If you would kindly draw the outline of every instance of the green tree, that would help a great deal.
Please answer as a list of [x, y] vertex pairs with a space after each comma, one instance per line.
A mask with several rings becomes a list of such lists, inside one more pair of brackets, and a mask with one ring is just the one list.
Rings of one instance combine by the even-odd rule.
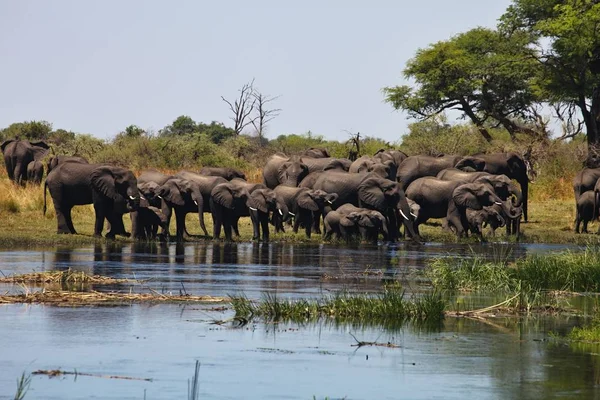
[[562, 104], [572, 105], [580, 110], [586, 129], [589, 154], [598, 154], [600, 147], [600, 2], [595, 0], [515, 0], [501, 19], [500, 30], [506, 32], [522, 32], [530, 35], [532, 42], [537, 49], [535, 57], [542, 69], [543, 78], [539, 82], [539, 88], [544, 100], [554, 104]]
[[181, 115], [174, 120], [172, 124], [165, 127], [160, 131], [160, 135], [164, 136], [183, 135], [187, 134], [191, 134], [198, 131], [197, 123], [190, 117], [186, 115]]
[[228, 138], [236, 135], [235, 131], [231, 128], [227, 127], [222, 123], [213, 120], [210, 124], [198, 123], [197, 128], [199, 132], [207, 135], [213, 143], [217, 144], [221, 143]]
[[52, 124], [46, 121], [26, 121], [24, 122], [14, 123], [5, 128], [0, 131], [0, 137], [2, 140], [14, 138], [33, 140], [41, 140], [48, 139], [52, 130]]
[[521, 122], [535, 120], [531, 107], [537, 99], [533, 84], [537, 75], [537, 63], [531, 56], [532, 50], [528, 47], [531, 37], [523, 31], [506, 32], [482, 28], [476, 28], [445, 41], [441, 41], [431, 45], [427, 48], [418, 50], [415, 57], [408, 61], [404, 74], [406, 78], [414, 80], [414, 87], [406, 85], [384, 88], [385, 100], [398, 110], [406, 110], [410, 116], [419, 120], [425, 120], [448, 110], [459, 110], [464, 118], [469, 118], [487, 141], [493, 140], [487, 128], [490, 124], [501, 124], [514, 137], [516, 133], [538, 134], [537, 132]]

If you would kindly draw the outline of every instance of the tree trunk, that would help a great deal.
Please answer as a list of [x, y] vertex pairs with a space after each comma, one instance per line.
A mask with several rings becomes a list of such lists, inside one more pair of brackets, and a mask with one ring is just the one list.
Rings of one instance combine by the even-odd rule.
[[480, 119], [476, 116], [471, 107], [466, 100], [462, 99], [460, 101], [462, 109], [471, 120], [477, 127], [480, 133], [488, 143], [492, 143], [492, 137], [484, 126]]

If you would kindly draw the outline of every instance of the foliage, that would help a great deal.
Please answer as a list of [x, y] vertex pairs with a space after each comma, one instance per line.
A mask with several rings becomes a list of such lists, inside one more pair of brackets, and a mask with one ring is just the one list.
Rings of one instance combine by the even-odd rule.
[[567, 337], [570, 340], [579, 342], [600, 343], [600, 315], [596, 314], [592, 320], [587, 326], [581, 327], [574, 327], [569, 333]]
[[52, 130], [52, 124], [46, 121], [36, 121], [35, 120], [22, 122], [14, 123], [5, 128], [0, 131], [0, 141], [3, 141], [7, 139], [17, 138], [31, 140], [43, 140], [48, 139]]
[[507, 33], [484, 28], [476, 28], [445, 41], [441, 41], [419, 50], [414, 58], [408, 61], [403, 75], [416, 82], [416, 87], [405, 86], [385, 87], [386, 101], [396, 109], [406, 110], [410, 116], [419, 120], [424, 120], [450, 109], [459, 110], [464, 118], [469, 118], [478, 128], [483, 137], [488, 141], [492, 140], [484, 124], [494, 121], [505, 127], [511, 136], [525, 129], [515, 122], [516, 117], [526, 120], [533, 118], [528, 108], [537, 98], [530, 82], [536, 77], [536, 61], [530, 57], [529, 36], [518, 31]]
[[168, 125], [159, 131], [159, 135], [168, 137], [173, 136], [182, 136], [196, 134], [205, 134], [213, 143], [218, 144], [230, 137], [235, 136], [235, 131], [219, 122], [213, 121], [209, 124], [201, 123], [202, 122], [196, 123], [190, 116], [182, 115], [175, 119], [175, 120], [172, 124]]

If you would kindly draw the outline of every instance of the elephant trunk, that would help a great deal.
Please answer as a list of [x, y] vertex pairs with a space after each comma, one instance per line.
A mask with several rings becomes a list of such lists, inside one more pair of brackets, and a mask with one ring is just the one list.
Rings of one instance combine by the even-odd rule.
[[511, 183], [508, 189], [509, 195], [514, 196], [514, 199], [513, 204], [518, 207], [522, 205], [523, 201], [523, 197], [522, 193], [518, 188], [517, 186]]
[[401, 217], [402, 223], [407, 231], [412, 240], [420, 244], [421, 239], [415, 230], [414, 225], [414, 219], [411, 214], [409, 205], [407, 201], [405, 196], [402, 196], [399, 202], [397, 208], [399, 213]]

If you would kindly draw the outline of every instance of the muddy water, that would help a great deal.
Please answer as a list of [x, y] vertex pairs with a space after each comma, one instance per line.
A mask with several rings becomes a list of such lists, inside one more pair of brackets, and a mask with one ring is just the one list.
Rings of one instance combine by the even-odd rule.
[[[327, 321], [310, 326], [253, 324], [240, 329], [215, 325], [210, 321], [229, 318], [232, 312], [218, 310], [211, 306], [146, 305], [74, 308], [32, 305], [1, 305], [0, 310], [0, 372], [0, 398], [13, 398], [18, 375], [40, 369], [61, 369], [105, 376], [112, 375], [154, 379], [150, 382], [85, 376], [52, 378], [34, 376], [25, 399], [163, 399], [186, 398], [187, 382], [193, 374], [195, 360], [200, 360], [200, 398], [234, 399], [245, 398], [299, 399], [326, 398], [370, 399], [423, 398], [591, 398], [599, 396], [600, 370], [600, 349], [587, 347], [573, 348], [548, 340], [549, 332], [564, 333], [579, 320], [572, 318], [495, 319], [484, 321], [448, 318], [442, 326], [426, 328], [407, 325], [393, 332], [374, 327], [336, 326]], [[350, 247], [239, 243], [235, 244], [194, 243], [181, 246], [99, 245], [95, 247], [0, 251], [0, 270], [5, 274], [44, 270], [74, 268], [91, 273], [144, 280], [145, 287], [134, 289], [198, 294], [225, 295], [242, 291], [252, 299], [268, 291], [291, 297], [318, 295], [323, 291], [343, 289], [377, 291], [390, 279], [406, 280], [431, 257], [481, 254], [491, 258], [513, 258], [536, 252], [558, 251], [565, 247], [540, 245], [472, 246], [450, 245]], [[362, 341], [393, 342], [400, 348], [355, 347], [351, 333]], [[19, 287], [1, 286], [0, 291], [20, 291]], [[127, 285], [110, 289], [131, 290]]]

